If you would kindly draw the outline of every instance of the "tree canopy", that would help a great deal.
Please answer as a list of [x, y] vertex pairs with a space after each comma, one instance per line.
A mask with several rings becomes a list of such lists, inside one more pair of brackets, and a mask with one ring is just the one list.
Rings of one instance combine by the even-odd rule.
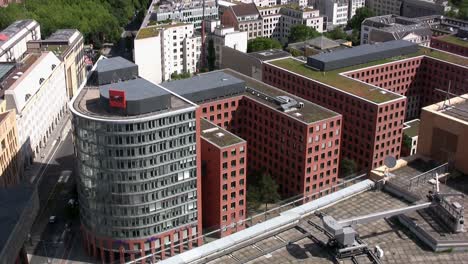
[[356, 172], [357, 167], [356, 163], [352, 160], [347, 158], [343, 158], [340, 163], [339, 176], [341, 177], [345, 177], [350, 175]]
[[281, 43], [277, 40], [263, 37], [257, 37], [259, 38], [252, 39], [248, 41], [248, 45], [247, 50], [249, 52], [254, 52], [267, 50], [272, 49], [281, 49], [282, 47]]
[[374, 15], [374, 13], [370, 9], [366, 7], [356, 9], [355, 15], [348, 21], [347, 27], [352, 29], [355, 30], [359, 30], [360, 32], [361, 27], [361, 23], [367, 18], [375, 16]]
[[458, 9], [458, 12], [452, 11], [450, 11], [445, 15], [452, 17], [465, 20], [468, 20], [468, 0], [449, 0], [449, 3], [453, 10], [453, 8]]
[[268, 203], [274, 203], [282, 199], [278, 191], [279, 186], [269, 174], [264, 172], [259, 175], [252, 174], [253, 182], [248, 182], [249, 184], [247, 192], [247, 206], [252, 209], [257, 209], [261, 204], [265, 204], [265, 211]]
[[291, 28], [289, 38], [289, 43], [299, 42], [314, 38], [315, 38], [321, 35], [320, 33], [313, 28], [302, 24], [300, 24], [292, 27]]
[[336, 39], [347, 39], [348, 37], [348, 35], [344, 32], [343, 28], [339, 27], [336, 27], [330, 31], [324, 33], [323, 35], [328, 38], [335, 40]]
[[46, 37], [58, 29], [67, 28], [75, 28], [82, 32], [85, 38], [87, 43], [92, 43], [99, 47], [103, 42], [116, 42], [119, 38], [123, 26], [126, 25], [139, 10], [144, 9], [149, 5], [149, 0], [81, 0], [77, 1], [63, 0], [25, 0], [24, 3], [18, 4], [13, 3], [4, 8], [0, 8], [0, 28], [5, 28], [16, 20], [29, 18], [34, 19], [40, 24], [43, 37]]

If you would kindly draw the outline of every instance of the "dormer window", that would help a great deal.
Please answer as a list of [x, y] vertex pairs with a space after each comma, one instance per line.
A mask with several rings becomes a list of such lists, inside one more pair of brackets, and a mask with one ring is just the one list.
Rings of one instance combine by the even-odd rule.
[[52, 64], [51, 69], [54, 70], [56, 66], [56, 64]]
[[44, 78], [40, 78], [39, 83], [40, 84], [42, 84], [43, 83], [45, 79]]

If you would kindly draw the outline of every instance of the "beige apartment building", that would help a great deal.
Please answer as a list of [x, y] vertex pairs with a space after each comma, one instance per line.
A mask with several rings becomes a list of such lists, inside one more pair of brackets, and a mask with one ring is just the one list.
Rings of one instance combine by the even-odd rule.
[[254, 3], [250, 3], [248, 4], [240, 4], [228, 7], [224, 12], [221, 18], [221, 21], [224, 26], [228, 26], [233, 27], [237, 30], [243, 32], [247, 32], [249, 40], [252, 39], [263, 36], [262, 31], [263, 33], [263, 20], [259, 12], [259, 11]]
[[71, 99], [85, 79], [86, 75], [86, 69], [84, 61], [84, 39], [82, 34], [76, 29], [60, 29], [55, 32], [48, 38], [44, 40], [34, 41], [28, 42], [28, 50], [32, 52], [47, 51], [52, 51], [63, 63], [65, 67], [66, 90], [68, 99]]
[[17, 184], [21, 181], [22, 173], [21, 158], [18, 154], [19, 150], [18, 143], [18, 133], [16, 123], [16, 116], [14, 111], [9, 111], [0, 113], [0, 188], [12, 186]]
[[417, 153], [442, 162], [449, 162], [457, 169], [468, 175], [468, 97], [468, 93], [462, 96], [453, 98], [444, 102], [440, 102], [423, 108], [421, 112], [418, 147]]

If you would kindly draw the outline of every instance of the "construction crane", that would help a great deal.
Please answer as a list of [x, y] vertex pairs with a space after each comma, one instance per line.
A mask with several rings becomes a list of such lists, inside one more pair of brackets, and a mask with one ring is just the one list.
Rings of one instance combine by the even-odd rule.
[[[335, 258], [340, 259], [349, 257], [353, 257], [371, 252], [366, 244], [360, 240], [354, 226], [360, 224], [365, 224], [393, 216], [404, 214], [431, 207], [435, 209], [437, 213], [452, 231], [456, 233], [464, 232], [463, 206], [456, 202], [452, 203], [448, 202], [445, 198], [451, 196], [463, 196], [463, 194], [457, 193], [439, 193], [439, 187], [438, 174], [436, 174], [435, 181], [435, 191], [430, 191], [427, 196], [428, 202], [401, 208], [389, 210], [341, 220], [338, 220], [330, 216], [317, 211], [315, 214], [321, 218], [323, 225], [323, 230], [309, 220], [309, 224], [315, 225], [318, 229], [327, 235], [329, 239], [327, 246], [335, 250]], [[378, 262], [372, 253], [370, 257], [374, 258], [374, 263]], [[379, 255], [383, 255], [383, 252], [379, 252]]]

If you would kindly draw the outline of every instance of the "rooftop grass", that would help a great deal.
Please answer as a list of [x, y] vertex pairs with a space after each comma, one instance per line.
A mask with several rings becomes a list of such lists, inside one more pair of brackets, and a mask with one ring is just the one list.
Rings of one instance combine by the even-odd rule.
[[467, 48], [468, 48], [468, 40], [462, 40], [462, 39], [452, 35], [447, 35], [445, 36], [439, 37], [439, 39], [452, 44], [460, 46]]
[[411, 54], [378, 60], [363, 64], [355, 65], [335, 70], [323, 72], [312, 69], [306, 66], [304, 62], [290, 58], [283, 59], [270, 62], [271, 64], [298, 74], [318, 81], [334, 87], [338, 89], [366, 99], [375, 103], [381, 103], [398, 98], [400, 95], [388, 92], [383, 89], [379, 89], [372, 85], [363, 83], [340, 75], [340, 73], [396, 61], [404, 59], [423, 55], [466, 66], [468, 65], [468, 59], [448, 53], [425, 48], [421, 48], [418, 52]]
[[153, 37], [158, 36], [159, 32], [159, 29], [156, 27], [154, 26], [150, 26], [152, 27], [141, 28], [138, 33], [136, 37], [136, 39], [141, 39]]
[[408, 136], [411, 137], [417, 136], [419, 133], [419, 128], [420, 122], [419, 120], [415, 120], [407, 123], [405, 124], [409, 126], [408, 128], [403, 129], [403, 133]]
[[[201, 119], [200, 123], [201, 125], [201, 132], [202, 130], [201, 137], [204, 139], [220, 147], [224, 147], [240, 143], [244, 141], [243, 139], [219, 127], [205, 119]], [[222, 132], [223, 136], [218, 136], [217, 134]], [[204, 131], [209, 129], [216, 129], [214, 130], [210, 130], [206, 132]]]

